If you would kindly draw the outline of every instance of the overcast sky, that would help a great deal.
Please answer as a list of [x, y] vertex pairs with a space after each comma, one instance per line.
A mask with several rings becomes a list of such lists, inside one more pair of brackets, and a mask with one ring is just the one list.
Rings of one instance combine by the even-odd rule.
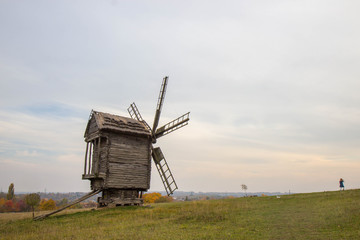
[[[152, 124], [162, 78], [169, 75], [169, 83], [160, 122], [161, 125], [191, 110], [189, 125], [160, 139], [156, 145], [161, 146], [181, 191], [208, 191], [234, 192], [241, 191], [241, 184], [246, 184], [249, 191], [312, 192], [338, 189], [338, 178], [344, 178], [346, 188], [360, 188], [360, 66], [360, 1], [332, 0], [271, 1], [263, 0], [210, 1], [206, 0], [158, 1], [42, 0], [0, 0], [0, 187], [5, 192], [12, 181], [16, 191], [47, 191], [51, 192], [90, 191], [89, 181], [81, 180], [86, 145], [83, 136], [91, 109], [126, 116], [129, 104], [135, 102], [147, 123]], [[160, 179], [153, 165], [151, 191], [164, 190]]]

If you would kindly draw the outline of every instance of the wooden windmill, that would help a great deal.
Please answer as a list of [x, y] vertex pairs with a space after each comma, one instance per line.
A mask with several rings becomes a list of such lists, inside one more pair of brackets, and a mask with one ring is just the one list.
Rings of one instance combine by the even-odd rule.
[[144, 120], [134, 102], [128, 109], [131, 118], [124, 117], [92, 110], [84, 136], [87, 143], [86, 149], [83, 179], [87, 179], [91, 181], [91, 189], [95, 192], [102, 191], [102, 196], [97, 199], [100, 206], [135, 205], [142, 205], [141, 195], [150, 188], [151, 158], [153, 159], [166, 191], [168, 195], [172, 194], [178, 187], [168, 165], [163, 153], [159, 147], [153, 147], [157, 139], [170, 133], [188, 124], [189, 118], [189, 112], [170, 122], [158, 128], [159, 121], [167, 86], [168, 77], [165, 77], [162, 83], [156, 109], [154, 121], [152, 129]]

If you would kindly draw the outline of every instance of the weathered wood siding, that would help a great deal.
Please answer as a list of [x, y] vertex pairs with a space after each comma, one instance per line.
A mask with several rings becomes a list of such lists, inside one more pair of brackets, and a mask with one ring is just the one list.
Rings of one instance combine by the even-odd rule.
[[97, 137], [99, 132], [99, 129], [96, 122], [95, 117], [96, 116], [91, 116], [93, 117], [89, 120], [87, 128], [85, 134], [85, 141], [90, 141], [88, 140], [93, 139]]
[[88, 123], [85, 133], [85, 142], [92, 142], [88, 145], [90, 151], [86, 153], [88, 166], [84, 166], [86, 178], [91, 179], [93, 187], [101, 187], [105, 189], [131, 190], [142, 191], [146, 190], [150, 188], [151, 159], [151, 133], [141, 123], [133, 119], [100, 112], [92, 111], [92, 115]]
[[106, 187], [111, 188], [134, 189], [149, 189], [150, 187], [151, 160], [150, 149], [151, 139], [146, 137], [139, 137], [128, 135], [122, 135], [109, 133], [110, 143], [108, 157], [108, 169], [106, 183]]
[[102, 138], [101, 143], [100, 161], [99, 173], [105, 175], [106, 175], [107, 171], [107, 164], [109, 148], [108, 139], [106, 138]]

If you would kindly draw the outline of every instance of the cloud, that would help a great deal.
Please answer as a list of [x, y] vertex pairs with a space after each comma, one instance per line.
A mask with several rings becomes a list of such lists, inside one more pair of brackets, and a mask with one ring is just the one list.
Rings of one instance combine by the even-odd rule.
[[62, 163], [72, 164], [73, 162], [73, 164], [78, 163], [82, 163], [80, 164], [76, 164], [79, 165], [83, 164], [83, 162], [79, 160], [82, 160], [83, 156], [83, 155], [68, 154], [66, 155], [61, 155], [57, 157], [57, 161], [61, 162]]
[[40, 163], [34, 162], [22, 162], [17, 160], [7, 159], [0, 159], [1, 168], [0, 173], [2, 179], [1, 184], [2, 189], [6, 189], [9, 184], [13, 182], [15, 186], [15, 190], [18, 192], [35, 192], [44, 191], [44, 189], [55, 192], [58, 191], [62, 192], [81, 191], [89, 191], [89, 181], [81, 181], [81, 163], [79, 164], [74, 163], [68, 164], [52, 162], [44, 162]]
[[[207, 1], [184, 1], [180, 3], [135, 1], [118, 3], [90, 1], [48, 3], [42, 1], [22, 2], [22, 8], [10, 1], [4, 2], [0, 11], [0, 28], [4, 31], [0, 43], [0, 160], [11, 160], [14, 164], [6, 163], [6, 174], [0, 174], [0, 182], [6, 182], [12, 174], [25, 183], [24, 179], [39, 176], [35, 186], [44, 186], [39, 182], [46, 182], [48, 188], [63, 189], [52, 176], [60, 177], [66, 171], [69, 186], [88, 190], [88, 185], [79, 180], [85, 147], [83, 135], [91, 109], [127, 116], [127, 108], [134, 100], [144, 118], [151, 126], [162, 77], [170, 75], [160, 126], [191, 110], [189, 125], [161, 139], [157, 143], [165, 154], [182, 190], [217, 191], [238, 189], [238, 182], [247, 184], [250, 189], [264, 190], [289, 189], [296, 191], [308, 191], [337, 188], [332, 179], [341, 176], [349, 183], [359, 181], [353, 170], [358, 168], [360, 116], [358, 90], [360, 86], [358, 65], [360, 50], [357, 45], [360, 39], [358, 2], [320, 1], [271, 2], [260, 0], [248, 2], [230, 0], [225, 2]], [[48, 172], [34, 171], [34, 175], [20, 164], [31, 164]], [[163, 188], [154, 171], [152, 188]], [[20, 173], [14, 163], [19, 163]]]
[[15, 167], [16, 168], [27, 168], [34, 169], [38, 167], [39, 167], [39, 165], [35, 163], [29, 162], [23, 162], [10, 159], [0, 159], [0, 160], [4, 167], [6, 165]]
[[35, 150], [30, 151], [26, 150], [24, 151], [16, 151], [16, 156], [23, 157], [37, 157], [41, 155]]

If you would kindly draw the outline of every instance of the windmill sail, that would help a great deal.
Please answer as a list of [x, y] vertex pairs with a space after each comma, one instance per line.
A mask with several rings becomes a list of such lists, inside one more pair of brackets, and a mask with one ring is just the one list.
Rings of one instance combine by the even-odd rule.
[[[128, 109], [128, 111], [131, 117], [132, 118], [140, 122], [148, 129], [151, 134], [152, 139], [152, 143], [155, 144], [158, 137], [161, 137], [187, 125], [189, 120], [189, 116], [190, 112], [187, 113], [172, 121], [157, 129], [165, 96], [168, 79], [167, 75], [163, 80], [160, 90], [152, 129], [143, 119], [139, 111], [133, 102]], [[167, 193], [167, 195], [171, 195], [178, 187], [172, 174], [170, 170], [166, 160], [160, 148], [159, 147], [155, 148], [151, 144], [151, 154], [164, 186]]]
[[152, 131], [151, 128], [142, 117], [136, 105], [134, 104], [136, 103], [132, 103], [128, 109], [127, 109], [131, 118], [135, 119], [144, 124], [147, 129], [151, 132]]
[[154, 118], [153, 129], [152, 127], [153, 134], [154, 134], [158, 125], [160, 116], [163, 103], [165, 96], [167, 84], [168, 78], [167, 76], [165, 77], [164, 78], [161, 87], [159, 95], [158, 100], [155, 117]]
[[172, 194], [177, 189], [178, 189], [177, 185], [168, 165], [166, 160], [160, 148], [159, 147], [155, 148], [154, 148], [152, 152], [152, 156], [164, 186], [168, 196]]
[[190, 120], [189, 117], [190, 112], [187, 113], [172, 121], [157, 129], [156, 133], [155, 134], [155, 138], [159, 138], [160, 137], [168, 134], [174, 131], [187, 125], [189, 120]]

